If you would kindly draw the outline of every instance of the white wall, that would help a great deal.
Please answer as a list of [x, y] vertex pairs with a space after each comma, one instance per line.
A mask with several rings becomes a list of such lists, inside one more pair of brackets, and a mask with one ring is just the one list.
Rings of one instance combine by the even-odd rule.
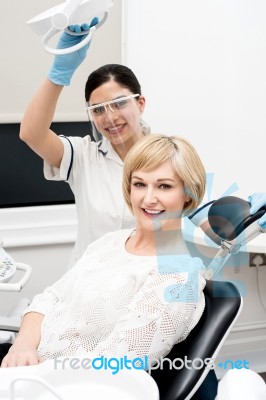
[[180, 134], [191, 140], [201, 155], [208, 172], [215, 172], [213, 191], [213, 197], [221, 196], [235, 181], [241, 190], [237, 194], [246, 196], [252, 192], [265, 190], [265, 170], [266, 120], [265, 116], [266, 104], [266, 26], [265, 22], [266, 8], [266, 0], [166, 0], [162, 2], [151, 0], [125, 0], [125, 45], [124, 62], [131, 67], [140, 80], [148, 105], [144, 116], [153, 131], [169, 134]]

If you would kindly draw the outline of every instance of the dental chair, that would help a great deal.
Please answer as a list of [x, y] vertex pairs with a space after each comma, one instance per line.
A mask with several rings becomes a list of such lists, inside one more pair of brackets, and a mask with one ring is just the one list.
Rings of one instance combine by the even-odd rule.
[[[203, 314], [199, 322], [189, 335], [186, 340], [175, 345], [166, 357], [172, 361], [179, 360], [177, 367], [189, 360], [198, 361], [197, 365], [188, 364], [189, 369], [185, 367], [178, 369], [170, 368], [168, 363], [164, 362], [162, 369], [158, 368], [152, 371], [151, 375], [157, 383], [160, 394], [160, 400], [185, 400], [194, 399], [194, 395], [209, 373], [210, 367], [215, 361], [219, 352], [241, 312], [243, 304], [241, 295], [237, 287], [232, 282], [212, 280], [230, 256], [237, 253], [248, 242], [260, 234], [266, 232], [258, 225], [258, 220], [266, 211], [265, 207], [261, 208], [256, 214], [250, 215], [250, 204], [242, 199], [232, 196], [228, 196], [207, 204], [205, 207], [209, 207], [208, 218], [212, 232], [220, 241], [220, 249], [208, 267], [211, 280], [207, 280], [204, 291], [206, 304]], [[203, 206], [198, 212], [207, 213]], [[202, 365], [202, 360], [208, 361], [208, 365]], [[205, 397], [208, 398], [208, 392]]]
[[[220, 241], [220, 249], [208, 267], [211, 279], [207, 281], [204, 291], [206, 304], [203, 314], [199, 322], [189, 335], [186, 340], [175, 345], [166, 357], [173, 362], [178, 359], [177, 368], [170, 368], [168, 363], [164, 363], [163, 367], [152, 370], [151, 375], [157, 384], [160, 395], [160, 400], [191, 400], [210, 371], [221, 348], [241, 312], [242, 306], [242, 297], [237, 287], [233, 283], [213, 279], [231, 254], [235, 254], [249, 241], [265, 231], [258, 225], [258, 220], [266, 210], [264, 206], [257, 213], [251, 216], [249, 212], [251, 204], [234, 196], [228, 196], [207, 204], [205, 207], [209, 207], [208, 218], [212, 231]], [[194, 363], [187, 364], [189, 368], [182, 367], [178, 369], [181, 363], [181, 359], [185, 365], [188, 359]], [[204, 206], [198, 212], [207, 212]], [[0, 329], [6, 329], [2, 324], [0, 320]], [[206, 360], [206, 365], [201, 361]], [[99, 399], [106, 398], [98, 396]]]

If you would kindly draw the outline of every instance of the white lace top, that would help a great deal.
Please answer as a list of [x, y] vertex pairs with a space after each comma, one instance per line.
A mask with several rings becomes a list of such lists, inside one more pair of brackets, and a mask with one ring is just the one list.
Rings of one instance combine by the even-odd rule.
[[111, 357], [127, 356], [138, 357], [160, 358], [167, 354], [175, 343], [184, 340], [199, 320], [203, 312], [205, 303], [203, 291], [205, 284], [204, 273], [205, 269], [201, 260], [187, 255], [171, 256], [138, 256], [127, 253], [125, 243], [132, 230], [121, 230], [107, 234], [90, 245], [76, 265], [57, 282], [35, 297], [25, 313], [35, 311], [45, 315], [42, 325], [41, 338], [38, 350], [42, 360], [63, 356], [71, 356], [91, 353]]

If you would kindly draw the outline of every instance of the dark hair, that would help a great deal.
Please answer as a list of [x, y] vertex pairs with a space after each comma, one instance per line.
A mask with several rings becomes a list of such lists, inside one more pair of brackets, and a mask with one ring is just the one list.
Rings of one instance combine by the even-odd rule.
[[92, 92], [100, 86], [108, 81], [113, 80], [118, 83], [122, 86], [129, 89], [133, 94], [137, 94], [137, 93], [141, 95], [141, 87], [135, 75], [131, 69], [123, 65], [117, 64], [107, 64], [97, 69], [90, 74], [87, 80], [85, 88], [85, 97], [86, 101], [89, 101]]

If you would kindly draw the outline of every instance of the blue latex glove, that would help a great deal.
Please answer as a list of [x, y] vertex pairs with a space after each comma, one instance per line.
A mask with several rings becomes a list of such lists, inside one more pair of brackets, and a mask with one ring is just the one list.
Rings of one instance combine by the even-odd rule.
[[[248, 201], [250, 202], [251, 206], [250, 213], [251, 215], [257, 212], [261, 207], [266, 206], [266, 193], [255, 193], [248, 197]], [[263, 216], [259, 219], [259, 223], [262, 228], [265, 229], [266, 229], [266, 211]]]
[[[53, 63], [48, 73], [49, 80], [58, 85], [68, 86], [75, 71], [84, 60], [87, 54], [88, 49], [90, 44], [90, 42], [81, 49], [70, 54], [62, 55], [56, 55]], [[81, 42], [87, 35], [74, 36], [64, 32], [61, 36], [57, 45], [57, 48], [60, 49], [71, 47]], [[90, 24], [74, 25], [69, 26], [69, 30], [73, 32], [80, 33], [83, 31], [87, 30], [98, 23], [98, 18], [93, 18]]]

